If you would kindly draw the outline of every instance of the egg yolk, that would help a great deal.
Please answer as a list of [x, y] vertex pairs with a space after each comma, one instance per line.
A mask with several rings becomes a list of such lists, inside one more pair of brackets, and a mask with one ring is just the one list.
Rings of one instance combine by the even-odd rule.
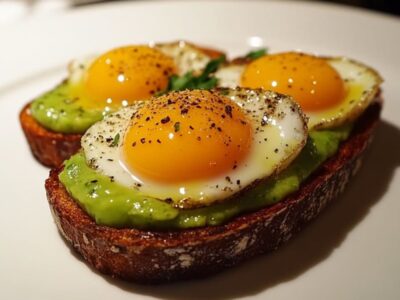
[[97, 58], [91, 65], [86, 73], [84, 81], [84, 89], [86, 93], [94, 106], [101, 107], [109, 106], [114, 107], [124, 106], [129, 104], [136, 100], [144, 99], [149, 97], [158, 91], [165, 89], [168, 85], [169, 77], [176, 72], [176, 67], [172, 58], [155, 49], [145, 46], [126, 46], [109, 51]]
[[333, 107], [340, 103], [345, 97], [345, 86], [343, 80], [335, 69], [324, 59], [301, 53], [289, 52], [280, 54], [267, 55], [253, 61], [245, 69], [241, 78], [241, 86], [251, 88], [263, 88], [292, 96], [300, 105], [304, 111], [315, 111], [322, 110]]
[[125, 134], [123, 148], [123, 162], [127, 169], [139, 179], [147, 179], [158, 182], [169, 183], [184, 182], [214, 177], [225, 173], [234, 169], [243, 162], [250, 150], [252, 141], [252, 128], [245, 114], [239, 106], [226, 97], [210, 91], [193, 90], [193, 91], [174, 92], [160, 97], [155, 101], [151, 101], [141, 108], [134, 116], [130, 127]]

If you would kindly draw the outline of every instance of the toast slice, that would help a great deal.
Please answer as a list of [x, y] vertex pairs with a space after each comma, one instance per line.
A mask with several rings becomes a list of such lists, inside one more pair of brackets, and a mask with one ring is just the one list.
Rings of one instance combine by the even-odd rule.
[[274, 250], [288, 240], [321, 212], [326, 205], [340, 194], [361, 165], [363, 154], [370, 143], [379, 120], [381, 104], [375, 100], [358, 120], [349, 139], [343, 142], [335, 156], [328, 160], [304, 182], [298, 191], [275, 204], [251, 213], [247, 213], [233, 219], [224, 225], [182, 230], [166, 231], [158, 231], [131, 229], [119, 229], [98, 225], [80, 207], [69, 195], [58, 179], [58, 175], [62, 167], [52, 170], [45, 184], [49, 204], [56, 223], [61, 234], [88, 263], [101, 272], [121, 279], [143, 283], [158, 283], [205, 276], [235, 265], [251, 257]]
[[[80, 149], [80, 140], [83, 134], [68, 134], [56, 132], [47, 129], [37, 122], [30, 113], [30, 102], [24, 106], [19, 115], [19, 120], [33, 156], [42, 164], [48, 167], [57, 167], [61, 165], [63, 161], [67, 159], [74, 154]], [[221, 51], [188, 43], [208, 56], [212, 59], [215, 59], [225, 54]]]

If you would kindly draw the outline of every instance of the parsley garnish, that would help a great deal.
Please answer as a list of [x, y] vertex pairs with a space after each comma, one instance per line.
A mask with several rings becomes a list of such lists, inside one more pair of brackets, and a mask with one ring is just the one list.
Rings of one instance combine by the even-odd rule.
[[267, 50], [266, 48], [262, 48], [257, 50], [252, 51], [247, 54], [246, 54], [245, 58], [247, 58], [251, 60], [254, 60], [259, 58], [267, 54]]
[[114, 138], [110, 146], [112, 147], [116, 147], [118, 144], [120, 139], [120, 135], [121, 134], [117, 133]]
[[213, 75], [217, 70], [220, 65], [225, 62], [226, 58], [222, 54], [219, 58], [211, 60], [206, 66], [204, 70], [201, 74], [197, 76], [193, 75], [193, 72], [188, 72], [182, 76], [174, 75], [170, 77], [169, 82], [167, 89], [159, 93], [158, 95], [162, 95], [170, 91], [179, 91], [187, 89], [210, 89], [214, 88], [217, 84], [217, 79]]

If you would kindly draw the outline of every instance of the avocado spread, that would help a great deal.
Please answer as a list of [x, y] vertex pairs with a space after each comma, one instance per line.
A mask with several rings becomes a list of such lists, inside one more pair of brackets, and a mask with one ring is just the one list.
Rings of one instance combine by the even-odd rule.
[[328, 158], [335, 154], [341, 142], [347, 138], [351, 130], [351, 125], [335, 129], [310, 132], [308, 140], [298, 157], [284, 171], [249, 190], [237, 197], [225, 202], [201, 208], [182, 210], [173, 207], [166, 202], [142, 194], [138, 191], [121, 185], [113, 181], [113, 179], [98, 173], [87, 165], [84, 154], [80, 152], [67, 160], [59, 178], [69, 193], [92, 218], [99, 224], [116, 227], [153, 228], [167, 229], [200, 227], [210, 225], [218, 225], [241, 213], [255, 210], [277, 202], [289, 194], [299, 189], [300, 184]]
[[82, 101], [79, 91], [79, 87], [75, 86], [67, 81], [64, 81], [56, 87], [34, 100], [31, 105], [31, 112], [34, 119], [45, 128], [56, 132], [65, 133], [83, 133], [93, 124], [103, 118], [103, 111], [98, 109], [85, 109], [81, 104], [86, 101]]

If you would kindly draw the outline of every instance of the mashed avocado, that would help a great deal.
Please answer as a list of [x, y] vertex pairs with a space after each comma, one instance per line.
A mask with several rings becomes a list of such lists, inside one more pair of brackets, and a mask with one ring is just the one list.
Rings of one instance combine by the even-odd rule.
[[102, 111], [93, 109], [89, 110], [83, 108], [80, 104], [79, 97], [74, 95], [74, 94], [78, 95], [80, 93], [75, 92], [74, 88], [67, 80], [53, 89], [34, 100], [31, 105], [31, 110], [33, 118], [44, 127], [55, 132], [66, 133], [83, 133], [93, 124], [103, 118]]
[[88, 166], [83, 153], [78, 153], [65, 162], [65, 166], [59, 177], [69, 193], [98, 224], [117, 227], [154, 228], [188, 228], [222, 224], [231, 218], [241, 213], [254, 210], [274, 203], [282, 199], [289, 194], [297, 190], [302, 182], [323, 162], [337, 152], [340, 142], [348, 137], [351, 127], [347, 126], [338, 129], [310, 132], [307, 143], [299, 155], [290, 166], [274, 178], [269, 180], [264, 184], [260, 184], [246, 193], [227, 202], [197, 209], [181, 210], [175, 208], [165, 202], [142, 194], [134, 189], [130, 189], [115, 182], [109, 177], [99, 174]]

